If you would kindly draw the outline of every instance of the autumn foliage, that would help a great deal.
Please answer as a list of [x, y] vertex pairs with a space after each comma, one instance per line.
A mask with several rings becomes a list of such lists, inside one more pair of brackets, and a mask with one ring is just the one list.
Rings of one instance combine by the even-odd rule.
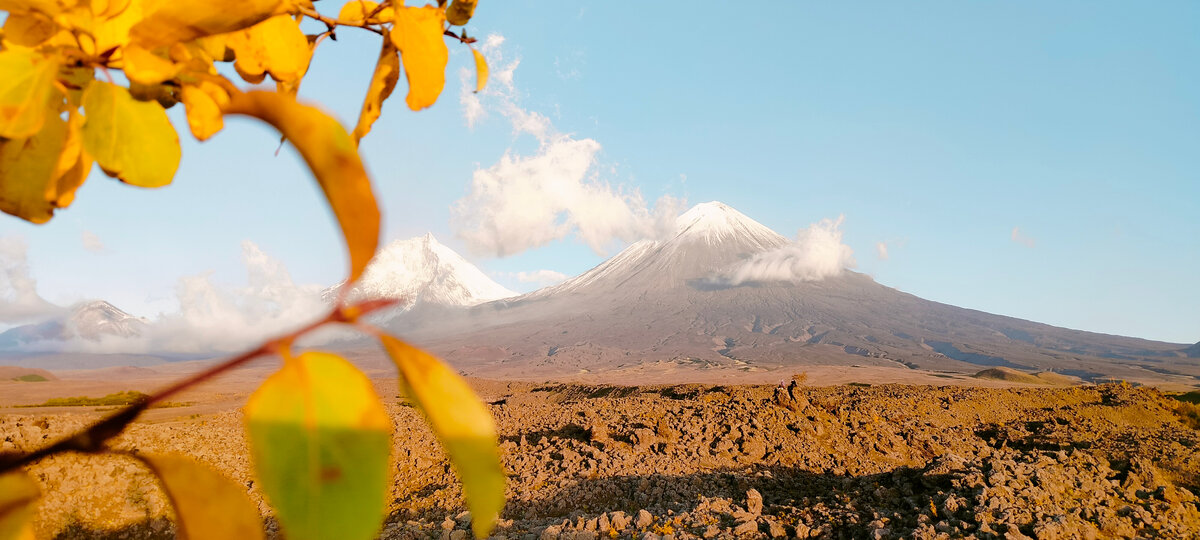
[[[362, 273], [378, 247], [381, 215], [357, 149], [404, 73], [407, 85], [406, 105], [415, 112], [434, 104], [444, 88], [449, 43], [470, 46], [474, 41], [463, 28], [475, 13], [475, 0], [439, 1], [437, 5], [409, 6], [390, 1], [349, 0], [334, 17], [320, 13], [309, 0], [0, 0], [7, 17], [0, 38], [0, 210], [35, 224], [49, 222], [57, 209], [68, 207], [96, 164], [106, 175], [136, 187], [153, 188], [171, 184], [181, 158], [179, 135], [164, 110], [182, 103], [191, 135], [202, 142], [222, 131], [226, 115], [250, 116], [273, 126], [307, 163], [330, 205], [348, 246], [348, 288]], [[257, 357], [273, 355], [283, 359], [282, 367], [256, 390], [243, 409], [256, 477], [289, 539], [370, 538], [377, 533], [386, 509], [392, 424], [367, 377], [344, 358], [324, 352], [291, 353], [292, 341], [328, 323], [350, 325], [377, 338], [398, 369], [399, 385], [423, 412], [460, 475], [477, 536], [486, 536], [504, 503], [504, 477], [497, 454], [495, 428], [489, 412], [460, 377], [434, 357], [359, 320], [363, 315], [393, 304], [386, 300], [347, 305], [342, 297], [326, 317], [150, 395], [74, 435], [24, 455], [0, 455], [0, 540], [31, 538], [39, 487], [21, 467], [53, 454], [114, 452], [106, 444], [149, 406]], [[182, 455], [134, 455], [155, 475], [174, 506], [180, 538], [262, 538], [260, 516], [243, 488], [208, 467]], [[380, 36], [379, 56], [356, 124], [351, 132], [318, 108], [296, 100], [315, 50], [343, 27], [370, 32]], [[473, 50], [479, 90], [486, 84], [487, 68], [483, 55]], [[270, 82], [275, 86], [244, 90], [235, 80], [254, 85]]]

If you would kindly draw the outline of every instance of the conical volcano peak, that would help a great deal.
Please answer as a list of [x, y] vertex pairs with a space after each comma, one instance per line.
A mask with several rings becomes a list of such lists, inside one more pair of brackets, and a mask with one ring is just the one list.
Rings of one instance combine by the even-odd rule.
[[712, 201], [695, 205], [676, 219], [676, 240], [701, 239], [709, 244], [717, 244], [732, 240], [749, 243], [755, 247], [769, 249], [787, 242], [784, 237], [726, 204], [716, 201]]

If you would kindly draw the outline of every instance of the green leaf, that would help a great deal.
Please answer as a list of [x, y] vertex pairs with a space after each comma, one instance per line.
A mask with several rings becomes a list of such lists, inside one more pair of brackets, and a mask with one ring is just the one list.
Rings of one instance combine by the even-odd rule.
[[170, 183], [179, 165], [181, 154], [178, 136], [163, 109], [157, 103], [136, 101], [125, 88], [104, 81], [93, 81], [85, 91], [82, 100], [86, 118], [83, 128], [83, 143], [85, 149], [107, 174], [129, 184], [144, 187], [160, 187]]
[[386, 493], [390, 484], [389, 461], [391, 423], [368, 378], [343, 358], [329, 353], [308, 352], [296, 358], [289, 358], [282, 369], [267, 379], [250, 398], [244, 409], [255, 471], [264, 492], [276, 510], [287, 537], [294, 540], [321, 539], [371, 539], [377, 534], [384, 514]]
[[54, 90], [53, 82], [58, 69], [58, 63], [30, 49], [15, 48], [0, 51], [0, 137], [13, 139], [30, 137], [39, 131], [48, 115], [53, 114], [50, 108], [49, 100]]
[[0, 475], [0, 540], [35, 540], [32, 524], [36, 509], [35, 504], [40, 494], [37, 484], [23, 471], [18, 470]]
[[347, 282], [355, 282], [372, 258], [378, 245], [381, 217], [371, 186], [354, 141], [338, 121], [314, 107], [298, 104], [293, 97], [274, 92], [252, 91], [231, 96], [230, 102], [221, 107], [225, 114], [241, 114], [255, 117], [272, 125], [295, 146], [318, 181], [339, 223], [346, 241], [351, 266]]
[[183, 455], [143, 455], [137, 455], [158, 477], [175, 510], [179, 538], [196, 540], [228, 538], [251, 540], [264, 538], [263, 528], [257, 507], [246, 494], [246, 489], [209, 467]]
[[462, 26], [467, 24], [472, 16], [476, 8], [477, 0], [453, 0], [446, 9], [446, 18], [451, 25]]
[[400, 384], [402, 391], [416, 402], [446, 450], [462, 483], [473, 521], [473, 530], [478, 538], [487, 537], [505, 502], [505, 477], [500, 462], [493, 418], [488, 410], [462, 378], [437, 359], [425, 352], [393, 337], [382, 334], [381, 342], [400, 372]]

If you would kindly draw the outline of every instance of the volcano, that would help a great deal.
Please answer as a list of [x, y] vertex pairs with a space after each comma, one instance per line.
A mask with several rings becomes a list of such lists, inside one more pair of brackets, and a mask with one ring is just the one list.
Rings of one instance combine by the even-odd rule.
[[393, 320], [391, 329], [441, 354], [465, 372], [481, 376], [547, 378], [632, 369], [647, 364], [666, 366], [672, 372], [712, 373], [719, 380], [722, 373], [799, 371], [808, 366], [863, 366], [967, 374], [998, 367], [1029, 371], [1050, 371], [1089, 382], [1120, 378], [1192, 385], [1200, 380], [1200, 368], [1186, 358], [1183, 345], [1073, 330], [929, 301], [880, 284], [865, 275], [840, 268], [805, 278], [729, 279], [748, 264], [804, 248], [723, 203], [711, 202], [695, 206], [679, 217], [671, 237], [638, 242], [582, 275], [552, 287], [463, 309], [417, 309]]
[[[490, 301], [518, 295], [489, 278], [478, 268], [451, 249], [438, 242], [430, 232], [422, 236], [393, 242], [379, 251], [361, 278], [348, 293], [351, 300], [390, 298], [400, 299], [404, 302], [396, 312], [404, 312], [421, 305], [449, 306], [454, 307], [471, 306]], [[326, 290], [322, 295], [328, 300], [335, 298], [340, 288], [340, 284]]]

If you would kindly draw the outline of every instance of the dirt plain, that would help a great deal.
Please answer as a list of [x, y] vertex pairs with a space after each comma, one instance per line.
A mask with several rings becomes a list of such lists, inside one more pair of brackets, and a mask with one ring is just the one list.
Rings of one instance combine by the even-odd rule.
[[[1200, 537], [1200, 433], [1184, 424], [1174, 410], [1178, 403], [1152, 388], [1123, 385], [994, 388], [945, 385], [675, 385], [642, 387], [474, 380], [497, 419], [504, 466], [509, 475], [508, 501], [495, 537], [529, 539], [554, 538], [1057, 538]], [[48, 458], [28, 468], [44, 490], [35, 528], [40, 538], [168, 538], [174, 535], [169, 506], [151, 477], [128, 457], [71, 455]], [[394, 381], [381, 377], [377, 384], [396, 426], [391, 510], [381, 531], [381, 538], [468, 538], [468, 520], [454, 476], [419, 414], [396, 395]], [[114, 444], [123, 451], [188, 453], [244, 484], [263, 510], [271, 537], [282, 537], [252, 479], [239, 406], [253, 386], [249, 378], [188, 395], [179, 407], [151, 410]], [[88, 408], [0, 408], [0, 451], [28, 451], [81, 427], [106, 413]], [[52, 383], [100, 390], [68, 372]], [[51, 383], [2, 383], [0, 395], [15, 396], [13, 389]]]

